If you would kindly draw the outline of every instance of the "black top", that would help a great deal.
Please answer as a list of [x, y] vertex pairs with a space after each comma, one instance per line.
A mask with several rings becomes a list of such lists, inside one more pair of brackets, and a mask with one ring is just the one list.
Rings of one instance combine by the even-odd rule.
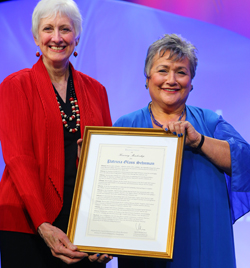
[[[61, 229], [65, 232], [67, 231], [67, 228], [70, 211], [73, 194], [76, 176], [77, 170], [76, 164], [77, 158], [77, 140], [81, 138], [80, 130], [74, 133], [70, 132], [63, 126], [64, 132], [64, 140], [65, 162], [64, 188], [63, 207], [59, 215], [53, 224]], [[72, 115], [71, 105], [69, 100], [70, 96], [70, 86], [68, 82], [67, 86], [67, 90], [66, 103], [62, 100], [59, 94], [57, 94], [58, 101], [59, 101], [64, 111], [68, 116]], [[74, 121], [69, 121], [68, 124], [71, 128], [75, 128], [76, 124], [76, 119], [72, 120]], [[70, 70], [70, 76], [72, 75]]]

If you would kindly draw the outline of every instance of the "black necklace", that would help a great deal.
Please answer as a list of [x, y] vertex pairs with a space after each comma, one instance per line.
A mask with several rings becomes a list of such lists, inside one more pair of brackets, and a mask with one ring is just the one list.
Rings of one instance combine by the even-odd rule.
[[[62, 119], [62, 122], [65, 128], [70, 132], [74, 133], [80, 130], [80, 115], [79, 108], [75, 92], [74, 87], [71, 71], [70, 70], [70, 75], [68, 81], [68, 82], [70, 86], [70, 96], [69, 100], [71, 105], [72, 113], [71, 117], [67, 115], [62, 108], [58, 98], [58, 93], [53, 85], [56, 96], [57, 101], [60, 111]], [[71, 121], [75, 120], [76, 118], [76, 124], [75, 128], [70, 128], [68, 122]]]
[[[153, 102], [150, 102], [148, 106], [150, 114], [155, 125], [156, 125], [162, 128], [164, 126], [156, 120], [152, 112], [151, 107], [151, 103]], [[180, 121], [184, 115], [186, 110], [186, 105], [180, 116], [178, 119], [178, 121]]]

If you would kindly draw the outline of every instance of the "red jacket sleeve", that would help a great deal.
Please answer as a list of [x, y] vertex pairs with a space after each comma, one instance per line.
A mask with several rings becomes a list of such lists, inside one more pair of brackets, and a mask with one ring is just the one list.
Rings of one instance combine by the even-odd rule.
[[25, 92], [25, 86], [24, 82], [19, 80], [14, 74], [3, 81], [0, 87], [0, 138], [2, 146], [3, 157], [6, 164], [6, 169], [9, 175], [8, 177], [12, 182], [22, 201], [24, 206], [28, 213], [36, 229], [42, 223], [48, 220], [46, 215], [46, 211], [43, 202], [43, 197], [41, 184], [39, 178], [39, 166], [34, 153], [32, 138], [32, 126], [31, 121], [32, 113], [29, 104], [29, 100]]

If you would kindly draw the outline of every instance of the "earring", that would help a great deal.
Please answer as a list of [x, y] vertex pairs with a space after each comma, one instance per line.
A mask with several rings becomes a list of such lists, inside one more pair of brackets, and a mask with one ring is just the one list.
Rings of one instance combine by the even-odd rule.
[[39, 57], [40, 56], [40, 52], [39, 51], [37, 47], [37, 49], [36, 56]]
[[146, 82], [145, 87], [147, 90], [148, 88], [148, 82]]
[[73, 54], [75, 58], [76, 56], [77, 58], [78, 54], [75, 50]]

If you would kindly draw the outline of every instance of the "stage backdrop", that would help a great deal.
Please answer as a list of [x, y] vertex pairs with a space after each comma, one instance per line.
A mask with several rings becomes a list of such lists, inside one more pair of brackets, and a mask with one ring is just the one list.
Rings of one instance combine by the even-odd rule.
[[[83, 32], [77, 49], [79, 56], [71, 60], [76, 69], [93, 77], [105, 85], [108, 93], [113, 123], [122, 115], [138, 109], [145, 106], [150, 100], [148, 92], [145, 88], [145, 78], [143, 74], [144, 60], [148, 46], [165, 33], [175, 33], [180, 34], [197, 46], [199, 62], [196, 76], [193, 81], [194, 89], [190, 94], [187, 104], [210, 109], [219, 113], [240, 132], [246, 140], [250, 142], [250, 128], [248, 119], [250, 94], [249, 85], [250, 39], [242, 35], [206, 22], [127, 2], [111, 0], [76, 0], [84, 18]], [[8, 75], [23, 68], [31, 67], [37, 60], [35, 55], [36, 49], [31, 32], [31, 16], [36, 0], [20, 0], [0, 3], [0, 49], [1, 53], [0, 70], [0, 83]], [[250, 256], [248, 252], [250, 243], [250, 216], [246, 215], [235, 224], [235, 238], [238, 268], [245, 268], [249, 266]], [[4, 163], [1, 157], [0, 162], [0, 176], [4, 168]], [[116, 260], [110, 263], [108, 267], [116, 267]]]

